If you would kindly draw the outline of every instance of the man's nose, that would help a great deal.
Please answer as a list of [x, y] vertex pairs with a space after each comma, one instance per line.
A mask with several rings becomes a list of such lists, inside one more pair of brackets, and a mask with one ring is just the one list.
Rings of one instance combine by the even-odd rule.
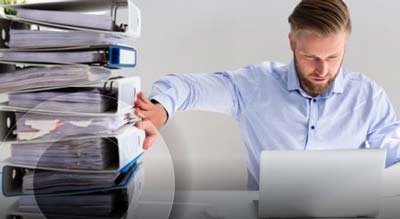
[[316, 65], [316, 72], [321, 76], [326, 76], [328, 73], [328, 65], [325, 61], [321, 60], [319, 60]]

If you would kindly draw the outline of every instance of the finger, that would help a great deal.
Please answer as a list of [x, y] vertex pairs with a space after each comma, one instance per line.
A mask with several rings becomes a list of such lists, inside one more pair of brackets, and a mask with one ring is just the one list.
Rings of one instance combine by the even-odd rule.
[[145, 111], [139, 109], [135, 109], [134, 111], [135, 115], [142, 119], [146, 119], [147, 117], [147, 113], [146, 115]]
[[138, 99], [148, 104], [151, 104], [150, 100], [149, 100], [143, 92], [140, 92], [137, 97], [138, 97]]
[[147, 150], [153, 143], [156, 138], [157, 138], [158, 134], [158, 130], [154, 127], [150, 121], [146, 120], [138, 122], [135, 125], [137, 128], [145, 130], [146, 135], [145, 139], [143, 143], [143, 149]]
[[139, 121], [135, 123], [135, 126], [140, 129], [145, 130], [146, 134], [146, 136], [149, 135], [157, 135], [158, 133], [158, 129], [154, 126], [150, 120], [141, 120], [143, 121]]
[[150, 110], [152, 106], [151, 102], [150, 104], [138, 99], [138, 100], [135, 101], [135, 107], [138, 108], [142, 109], [143, 110]]
[[149, 148], [154, 142], [157, 138], [157, 135], [153, 135], [146, 137], [143, 144], [143, 148], [144, 150], [148, 150]]
[[143, 121], [139, 121], [135, 123], [135, 125], [137, 128], [147, 131], [145, 130], [146, 126], [144, 125], [144, 121], [142, 120]]

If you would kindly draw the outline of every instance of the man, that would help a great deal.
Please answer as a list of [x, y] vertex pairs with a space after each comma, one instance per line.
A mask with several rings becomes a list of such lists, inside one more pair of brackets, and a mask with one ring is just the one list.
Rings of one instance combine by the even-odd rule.
[[372, 147], [377, 148], [383, 147], [387, 149], [387, 167], [399, 161], [400, 153], [400, 122], [396, 121], [395, 112], [383, 89], [361, 74], [351, 72], [342, 67], [346, 44], [351, 32], [351, 21], [347, 7], [342, 0], [302, 0], [296, 7], [289, 18], [291, 29], [289, 36], [290, 47], [293, 53], [293, 61], [287, 65], [267, 61], [257, 65], [251, 65], [233, 72], [219, 72], [208, 74], [169, 75], [156, 82], [150, 95], [150, 102], [142, 93], [138, 97], [135, 113], [144, 120], [136, 125], [146, 130], [147, 136], [145, 143], [145, 148], [149, 147], [157, 135], [158, 131], [177, 111], [204, 110], [224, 113], [233, 116], [239, 124], [243, 141], [247, 151], [247, 160], [249, 176], [249, 189], [258, 189], [259, 159], [262, 150], [347, 149]]

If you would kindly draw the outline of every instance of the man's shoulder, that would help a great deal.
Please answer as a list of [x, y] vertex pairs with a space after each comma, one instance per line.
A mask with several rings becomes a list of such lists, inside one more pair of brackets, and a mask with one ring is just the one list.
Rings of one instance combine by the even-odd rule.
[[289, 66], [289, 65], [274, 61], [264, 61], [259, 63], [253, 64], [246, 66], [247, 72], [247, 73], [252, 75], [256, 77], [264, 77], [262, 78], [268, 77], [266, 78], [271, 77], [280, 78], [284, 76], [288, 70]]
[[288, 65], [282, 64], [278, 62], [265, 61], [255, 64], [251, 64], [229, 74], [236, 85], [243, 91], [249, 92], [254, 94], [261, 91], [269, 90], [274, 88], [279, 84], [283, 85], [284, 78], [288, 69]]
[[285, 71], [288, 69], [288, 64], [284, 64], [280, 62], [272, 61], [263, 61], [263, 62], [252, 65], [255, 69], [259, 69], [259, 70], [264, 72], [267, 73], [271, 73]]
[[359, 72], [352, 72], [345, 70], [344, 72], [346, 80], [348, 81], [348, 86], [349, 90], [357, 90], [357, 92], [363, 92], [370, 95], [373, 94], [377, 94], [375, 93], [380, 92], [383, 90], [381, 86], [377, 84], [378, 83], [364, 74]]

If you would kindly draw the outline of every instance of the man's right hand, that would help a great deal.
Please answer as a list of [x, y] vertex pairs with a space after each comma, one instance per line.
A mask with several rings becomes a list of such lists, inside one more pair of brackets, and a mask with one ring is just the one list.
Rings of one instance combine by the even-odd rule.
[[152, 103], [141, 91], [137, 97], [135, 104], [135, 115], [136, 115], [143, 120], [136, 123], [136, 127], [144, 130], [146, 134], [146, 137], [144, 141], [143, 147], [146, 151], [156, 139], [162, 126], [164, 125], [168, 117], [166, 111], [162, 105], [158, 103]]

